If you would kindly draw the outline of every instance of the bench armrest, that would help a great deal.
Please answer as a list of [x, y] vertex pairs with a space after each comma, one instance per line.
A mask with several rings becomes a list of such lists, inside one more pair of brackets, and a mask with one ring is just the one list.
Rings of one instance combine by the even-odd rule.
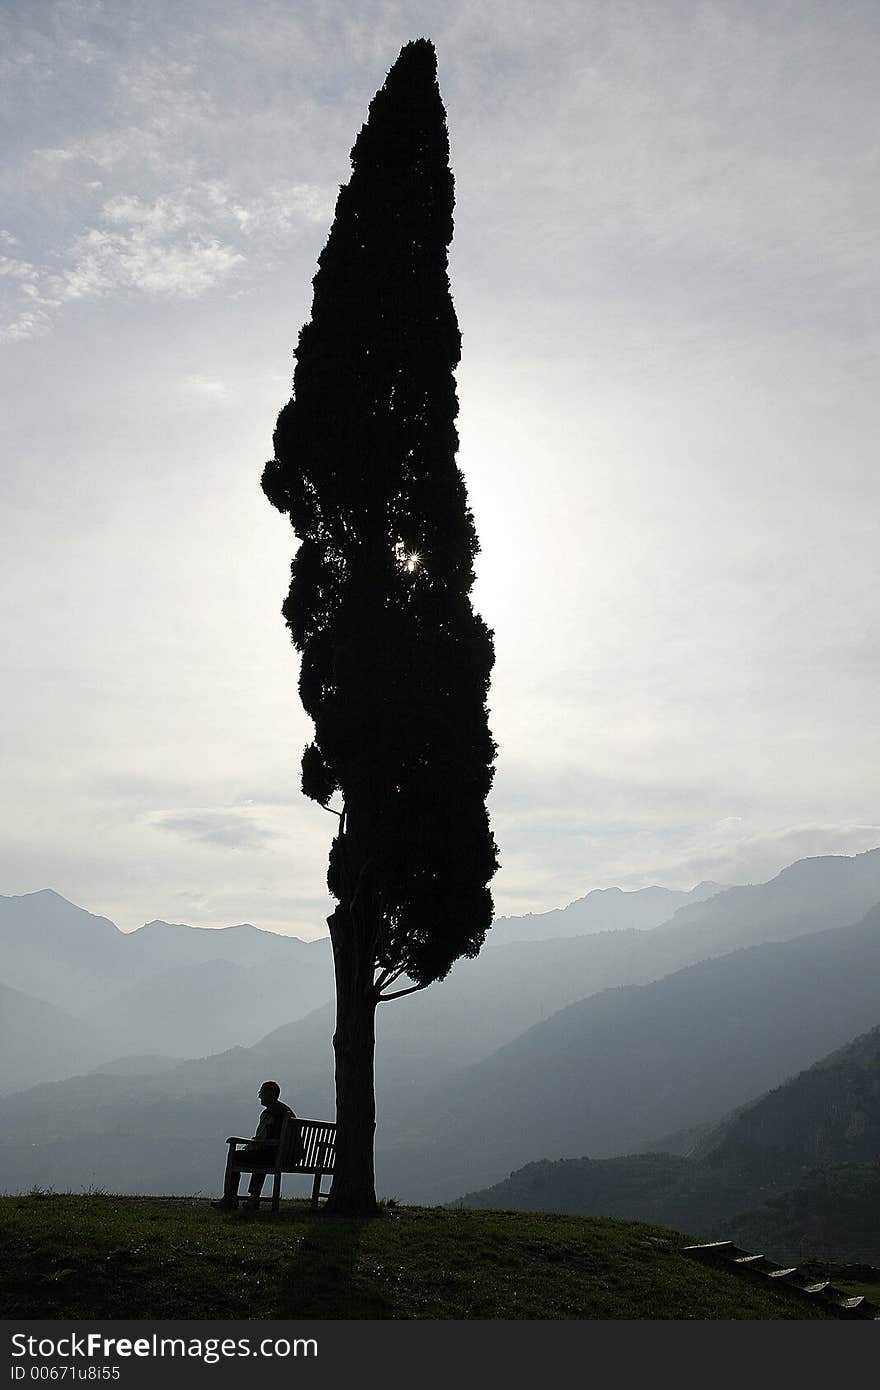
[[232, 1136], [226, 1139], [227, 1144], [245, 1144], [254, 1142], [252, 1138], [244, 1138], [237, 1136]]

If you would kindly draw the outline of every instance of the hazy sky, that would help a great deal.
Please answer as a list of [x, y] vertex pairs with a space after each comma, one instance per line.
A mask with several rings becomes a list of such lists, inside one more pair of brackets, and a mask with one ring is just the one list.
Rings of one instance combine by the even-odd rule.
[[503, 865], [493, 885], [499, 913], [549, 909], [601, 886], [760, 881], [803, 854], [858, 851], [878, 845], [878, 577], [880, 10], [875, 1], [623, 0], [186, 0], [3, 0], [0, 54], [4, 140], [1, 223], [3, 776], [0, 894], [50, 887], [129, 929], [154, 916], [215, 926], [243, 920], [304, 936], [324, 933], [326, 853], [334, 821], [299, 794], [299, 756], [311, 729], [297, 701], [297, 659], [280, 616], [295, 536], [259, 490], [275, 418], [290, 391], [292, 345], [310, 309], [311, 278], [369, 101], [405, 41], [425, 34], [436, 42], [458, 193], [451, 279], [462, 330], [460, 450], [482, 546], [475, 602], [497, 634], [490, 721], [501, 748], [491, 807]]

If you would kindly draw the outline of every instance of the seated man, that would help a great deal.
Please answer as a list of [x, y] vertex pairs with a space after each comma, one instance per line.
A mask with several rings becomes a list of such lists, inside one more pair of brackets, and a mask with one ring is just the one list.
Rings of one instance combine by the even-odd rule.
[[254, 1136], [245, 1149], [237, 1150], [227, 1168], [223, 1200], [211, 1203], [217, 1210], [229, 1210], [237, 1208], [239, 1198], [238, 1191], [241, 1171], [250, 1171], [249, 1194], [249, 1205], [257, 1209], [266, 1173], [252, 1171], [255, 1166], [273, 1168], [284, 1122], [287, 1117], [296, 1118], [293, 1111], [279, 1099], [280, 1087], [276, 1081], [266, 1081], [260, 1086], [259, 1099], [264, 1107]]

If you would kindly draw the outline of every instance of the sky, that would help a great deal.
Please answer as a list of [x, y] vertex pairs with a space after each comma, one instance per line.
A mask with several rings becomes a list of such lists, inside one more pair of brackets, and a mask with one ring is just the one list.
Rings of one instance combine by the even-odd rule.
[[291, 393], [292, 348], [311, 307], [311, 278], [368, 104], [404, 42], [424, 35], [435, 41], [457, 187], [450, 276], [462, 333], [460, 455], [482, 548], [473, 602], [496, 633], [489, 720], [500, 749], [490, 810], [502, 864], [493, 886], [498, 914], [549, 910], [599, 887], [761, 882], [803, 855], [858, 852], [878, 846], [878, 470], [880, 10], [872, 0], [662, 0], [187, 0], [3, 0], [0, 10], [0, 100], [6, 156], [0, 176], [2, 799], [0, 894], [55, 890], [128, 930], [155, 918], [215, 927], [243, 921], [305, 937], [326, 934], [326, 855], [335, 820], [299, 793], [299, 758], [311, 728], [297, 700], [297, 658], [280, 614], [296, 537], [259, 489], [276, 415]]

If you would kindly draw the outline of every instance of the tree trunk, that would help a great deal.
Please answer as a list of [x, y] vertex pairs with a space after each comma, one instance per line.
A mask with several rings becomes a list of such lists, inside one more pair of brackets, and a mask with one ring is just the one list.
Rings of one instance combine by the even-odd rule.
[[333, 949], [336, 986], [336, 1027], [334, 1038], [337, 1121], [335, 1171], [325, 1210], [330, 1213], [352, 1216], [371, 1216], [377, 1212], [374, 1167], [374, 1141], [376, 1122], [374, 1073], [376, 990], [374, 983], [374, 953], [366, 943], [365, 924], [339, 906], [328, 919]]

